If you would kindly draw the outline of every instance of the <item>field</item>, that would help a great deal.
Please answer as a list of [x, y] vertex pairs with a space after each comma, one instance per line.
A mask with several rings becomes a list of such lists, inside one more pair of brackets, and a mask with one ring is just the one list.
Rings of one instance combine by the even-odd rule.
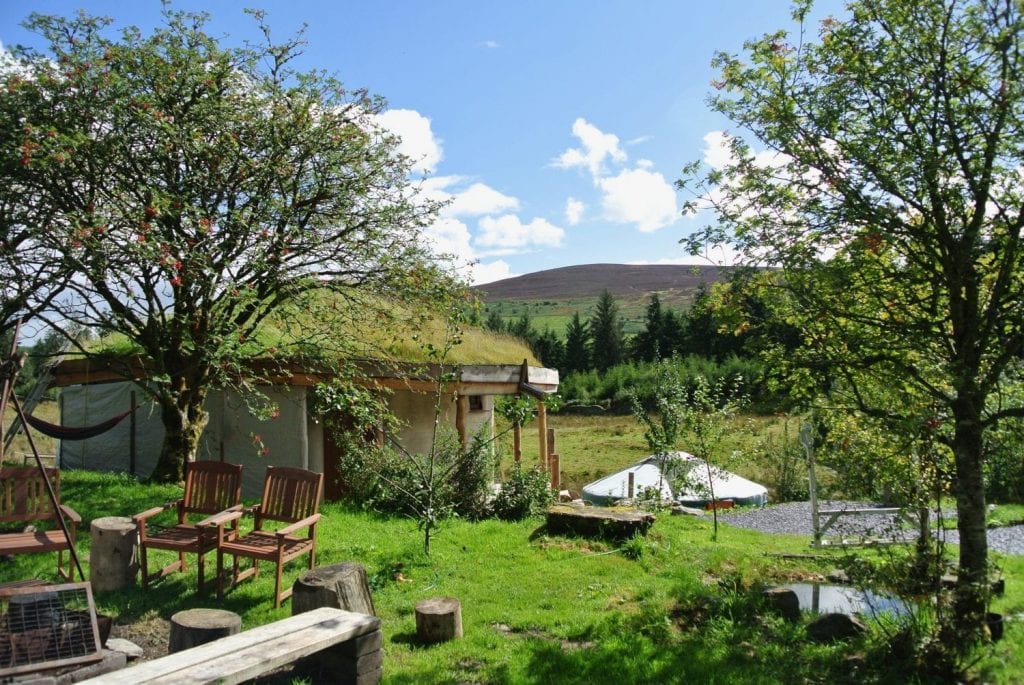
[[[577, 492], [585, 484], [633, 464], [650, 454], [641, 429], [633, 416], [608, 414], [597, 416], [556, 414], [548, 416], [548, 427], [556, 430], [556, 450], [559, 454], [563, 487]], [[778, 416], [747, 415], [732, 420], [732, 429], [721, 446], [719, 462], [726, 468], [742, 476], [758, 481], [765, 478], [765, 465], [756, 458], [758, 445], [769, 435], [777, 438], [787, 431], [794, 436], [799, 429], [795, 419]], [[523, 463], [534, 464], [538, 463], [539, 443], [535, 421], [522, 430]], [[506, 427], [499, 424], [498, 429], [503, 434], [499, 441], [504, 470], [511, 466], [512, 438]], [[679, 448], [686, 451], [687, 447], [684, 442]]]
[[[507, 323], [513, 323], [526, 313], [533, 329], [539, 332], [549, 329], [562, 337], [574, 313], [578, 312], [582, 321], [588, 320], [596, 308], [600, 296], [581, 296], [562, 299], [497, 299], [488, 301], [484, 307], [483, 319], [494, 311]], [[615, 297], [625, 334], [632, 335], [645, 329], [645, 310], [650, 300], [650, 293], [636, 293]], [[663, 308], [670, 308], [678, 312], [686, 311], [692, 300], [691, 294], [675, 291], [659, 293]]]
[[[808, 641], [803, 627], [765, 614], [758, 600], [760, 587], [778, 583], [820, 580], [832, 570], [850, 563], [854, 553], [812, 551], [806, 536], [768, 535], [722, 525], [717, 541], [711, 541], [711, 519], [660, 515], [648, 536], [618, 543], [548, 534], [540, 517], [521, 522], [446, 520], [436, 532], [430, 556], [422, 554], [422, 534], [415, 521], [327, 503], [319, 530], [318, 565], [355, 561], [367, 567], [377, 614], [383, 619], [386, 683], [590, 683], [594, 682], [807, 683], [908, 682], [906, 665], [890, 658], [893, 623], [870, 623], [869, 635], [849, 643], [821, 645]], [[115, 635], [134, 639], [153, 657], [165, 652], [168, 618], [182, 609], [216, 606], [240, 613], [244, 629], [288, 616], [291, 608], [272, 609], [273, 574], [266, 572], [229, 592], [224, 600], [197, 596], [194, 563], [189, 574], [174, 574], [144, 593], [140, 588], [97, 594], [98, 609], [116, 619]], [[641, 459], [648, 451], [634, 419], [621, 416], [588, 417], [552, 415], [565, 480], [571, 489]], [[89, 522], [99, 516], [128, 516], [180, 495], [178, 486], [141, 484], [125, 476], [68, 471], [63, 475], [63, 500], [82, 513], [78, 549], [88, 574]], [[465, 639], [425, 649], [416, 643], [413, 607], [418, 600], [436, 596], [454, 596], [461, 600]], [[974, 671], [980, 683], [1024, 683], [1024, 627], [1011, 619], [1003, 639], [984, 650]], [[752, 454], [763, 437], [796, 430], [781, 417], [745, 417], [736, 421], [725, 451]], [[1006, 582], [1006, 593], [992, 607], [1010, 618], [1024, 614], [1024, 557], [992, 555]], [[36, 554], [0, 562], [0, 583], [34, 577], [55, 581], [54, 554]], [[755, 479], [762, 465], [750, 456], [730, 458], [729, 468]], [[533, 424], [523, 434], [524, 463], [536, 462], [539, 441]], [[857, 550], [867, 559], [886, 559], [899, 550]], [[303, 570], [299, 561], [286, 568], [285, 583], [291, 583]], [[503, 435], [506, 469], [511, 436]], [[1010, 508], [1007, 517], [1020, 516], [1020, 508]]]
[[[13, 441], [10, 448], [5, 454], [5, 461], [9, 463], [32, 463], [32, 453], [24, 431], [20, 431]], [[56, 402], [50, 401], [40, 403], [31, 414], [51, 423], [59, 423], [59, 408]], [[56, 455], [57, 444], [56, 440], [41, 434], [33, 430], [32, 437], [37, 449], [44, 458]], [[16, 413], [11, 405], [2, 419], [5, 433], [11, 425]]]

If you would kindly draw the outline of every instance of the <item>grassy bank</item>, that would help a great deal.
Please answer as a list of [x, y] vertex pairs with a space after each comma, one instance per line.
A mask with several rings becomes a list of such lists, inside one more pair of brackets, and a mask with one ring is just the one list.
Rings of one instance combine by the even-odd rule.
[[[421, 553], [421, 536], [413, 520], [387, 518], [329, 503], [323, 507], [318, 564], [355, 561], [366, 565], [385, 635], [385, 683], [577, 683], [610, 682], [790, 683], [904, 682], [880, 656], [888, 638], [881, 631], [856, 642], [821, 647], [808, 641], [803, 629], [757, 611], [754, 589], [764, 584], [819, 579], [837, 564], [836, 556], [809, 557], [806, 537], [764, 535], [724, 526], [716, 543], [710, 543], [710, 520], [660, 515], [648, 537], [620, 545], [547, 535], [539, 518], [519, 523], [450, 521], [443, 523], [429, 559]], [[222, 601], [197, 596], [194, 569], [189, 575], [175, 574], [145, 593], [139, 588], [97, 595], [98, 607], [123, 623], [170, 616], [181, 609], [216, 606], [240, 613], [247, 628], [290, 615], [290, 606], [272, 609], [272, 572], [241, 584]], [[64, 480], [64, 499], [83, 514], [82, 531], [98, 516], [129, 515], [176, 496], [177, 487], [140, 485], [122, 477], [68, 471]], [[462, 602], [465, 639], [428, 649], [415, 645], [414, 603], [433, 596], [457, 596]], [[1024, 681], [1024, 629], [1011, 621], [1004, 639], [987, 652], [981, 666], [986, 682], [1008, 683]], [[1007, 594], [996, 605], [1008, 616], [1024, 612], [1024, 565], [1018, 557], [999, 559], [1007, 581]], [[54, 580], [54, 555], [21, 556], [0, 565], [0, 582], [37, 576]], [[83, 533], [78, 547], [84, 560], [88, 559], [89, 536]], [[300, 564], [286, 568], [286, 582], [292, 582], [302, 570]]]

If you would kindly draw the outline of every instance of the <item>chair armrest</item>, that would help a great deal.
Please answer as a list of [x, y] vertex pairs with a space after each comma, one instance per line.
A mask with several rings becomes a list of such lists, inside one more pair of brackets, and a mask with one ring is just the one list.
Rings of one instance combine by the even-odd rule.
[[286, 536], [290, 535], [295, 532], [304, 528], [311, 526], [319, 521], [321, 516], [320, 512], [300, 520], [276, 531], [276, 534], [279, 539]]
[[226, 523], [240, 519], [244, 513], [241, 505], [236, 505], [228, 509], [217, 513], [195, 523], [196, 528], [201, 528], [218, 526], [222, 526]]
[[132, 516], [132, 520], [137, 523], [142, 522], [173, 507], [177, 507], [181, 500], [166, 503]]
[[82, 520], [81, 516], [73, 509], [69, 506], [64, 504], [60, 504], [59, 507], [66, 517], [72, 520], [76, 524], [80, 524]]

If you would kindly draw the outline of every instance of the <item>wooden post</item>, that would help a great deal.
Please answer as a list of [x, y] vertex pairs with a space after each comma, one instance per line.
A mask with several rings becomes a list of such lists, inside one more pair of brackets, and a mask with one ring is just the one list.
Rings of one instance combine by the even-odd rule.
[[137, 433], [136, 410], [136, 394], [133, 389], [130, 393], [130, 407], [131, 413], [129, 417], [130, 424], [129, 443], [129, 472], [136, 477], [141, 476], [136, 471], [136, 458], [137, 452], [136, 437]]
[[815, 451], [813, 429], [809, 422], [805, 422], [801, 425], [799, 440], [804, 448], [807, 460], [808, 470], [808, 482], [813, 534], [812, 547], [820, 549], [822, 534], [820, 526], [815, 467]]
[[556, 446], [556, 437], [554, 428], [547, 428], [547, 439], [547, 454], [551, 455], [557, 451]]
[[547, 423], [546, 406], [543, 401], [537, 401], [537, 407], [538, 430], [540, 451], [539, 460], [540, 468], [546, 472], [548, 468], [547, 433]]
[[520, 463], [522, 458], [522, 427], [518, 422], [514, 424], [513, 431], [513, 454], [515, 463]]
[[456, 428], [462, 448], [466, 449], [468, 445], [468, 440], [466, 424], [466, 419], [469, 408], [469, 396], [460, 394], [456, 400]]
[[549, 454], [550, 474], [550, 480], [552, 489], [556, 491], [560, 491], [560, 459], [558, 453], [554, 451], [554, 453]]
[[632, 470], [628, 474], [628, 486], [627, 497], [631, 499], [634, 497], [635, 483], [635, 474]]

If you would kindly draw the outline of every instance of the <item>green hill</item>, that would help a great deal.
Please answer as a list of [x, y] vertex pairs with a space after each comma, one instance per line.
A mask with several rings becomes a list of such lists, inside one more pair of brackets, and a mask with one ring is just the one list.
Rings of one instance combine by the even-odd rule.
[[601, 294], [606, 288], [615, 297], [628, 335], [642, 330], [645, 310], [651, 295], [656, 292], [664, 306], [680, 311], [688, 308], [698, 287], [703, 283], [708, 285], [726, 279], [731, 271], [724, 267], [696, 265], [655, 265], [589, 264], [549, 269], [474, 287], [485, 306], [485, 316], [495, 311], [507, 321], [513, 321], [528, 313], [534, 329], [541, 331], [548, 327], [561, 336], [575, 311], [584, 319], [589, 317]]

